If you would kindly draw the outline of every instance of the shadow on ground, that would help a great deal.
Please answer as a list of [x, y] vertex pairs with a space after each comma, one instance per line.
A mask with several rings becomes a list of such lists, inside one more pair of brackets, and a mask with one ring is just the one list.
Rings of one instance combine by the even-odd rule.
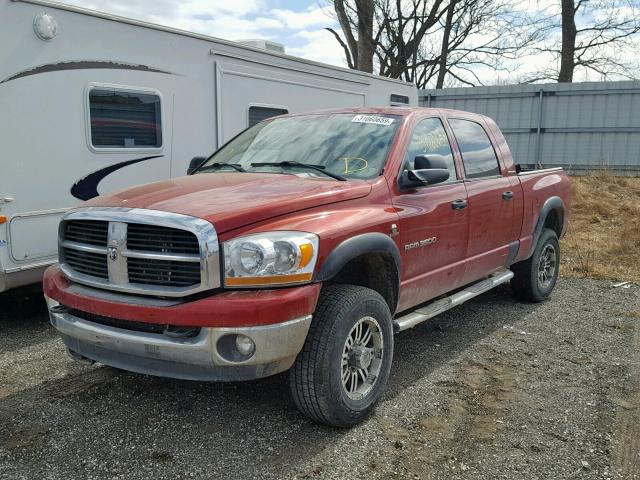
[[17, 288], [6, 292], [0, 293], [0, 325], [3, 326], [7, 324], [24, 324], [28, 325], [34, 322], [39, 322], [41, 318], [46, 317], [46, 305], [44, 299], [42, 288], [40, 285], [32, 285], [27, 287]]
[[27, 346], [32, 345], [53, 337], [53, 332], [48, 322], [48, 314], [41, 286], [35, 285], [11, 290], [7, 292], [0, 293], [0, 354], [16, 350]]

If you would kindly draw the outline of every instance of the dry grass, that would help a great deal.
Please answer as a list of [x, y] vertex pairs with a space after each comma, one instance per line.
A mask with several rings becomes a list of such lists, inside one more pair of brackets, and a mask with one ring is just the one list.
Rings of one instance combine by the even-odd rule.
[[627, 281], [640, 281], [640, 178], [614, 177], [603, 172], [592, 175], [572, 178], [573, 193], [572, 206], [572, 215], [567, 236], [562, 240], [563, 256], [563, 275]]

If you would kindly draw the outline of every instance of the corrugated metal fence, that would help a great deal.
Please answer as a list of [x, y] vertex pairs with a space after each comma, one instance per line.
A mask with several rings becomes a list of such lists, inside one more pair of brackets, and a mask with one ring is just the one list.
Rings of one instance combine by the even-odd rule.
[[419, 92], [420, 105], [441, 108], [450, 108], [475, 112], [487, 115], [495, 119], [505, 135], [517, 162], [524, 166], [562, 166], [575, 173], [582, 173], [589, 170], [606, 169], [614, 173], [626, 175], [640, 175], [640, 82], [597, 82], [566, 84], [521, 85], [423, 90]]

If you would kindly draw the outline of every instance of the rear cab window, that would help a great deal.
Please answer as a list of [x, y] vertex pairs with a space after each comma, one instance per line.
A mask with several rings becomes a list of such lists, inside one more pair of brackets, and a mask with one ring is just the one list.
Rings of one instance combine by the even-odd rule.
[[465, 171], [465, 177], [469, 179], [497, 176], [501, 174], [499, 162], [492, 144], [484, 128], [478, 123], [474, 121], [461, 119], [448, 119], [448, 122], [453, 132], [461, 154]]

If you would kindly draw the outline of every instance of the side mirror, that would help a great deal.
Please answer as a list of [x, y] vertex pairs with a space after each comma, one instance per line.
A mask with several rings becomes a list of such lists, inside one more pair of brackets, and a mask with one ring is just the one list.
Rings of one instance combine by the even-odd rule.
[[414, 158], [414, 170], [435, 169], [447, 169], [447, 164], [445, 160], [442, 156], [438, 155], [419, 155]]
[[206, 157], [201, 156], [197, 156], [192, 158], [189, 164], [187, 171], [187, 175], [191, 175], [200, 165], [206, 161]]
[[449, 179], [450, 173], [447, 167], [446, 161], [438, 156], [416, 156], [414, 162], [414, 170], [404, 171], [400, 178], [400, 189], [411, 189], [443, 182]]

